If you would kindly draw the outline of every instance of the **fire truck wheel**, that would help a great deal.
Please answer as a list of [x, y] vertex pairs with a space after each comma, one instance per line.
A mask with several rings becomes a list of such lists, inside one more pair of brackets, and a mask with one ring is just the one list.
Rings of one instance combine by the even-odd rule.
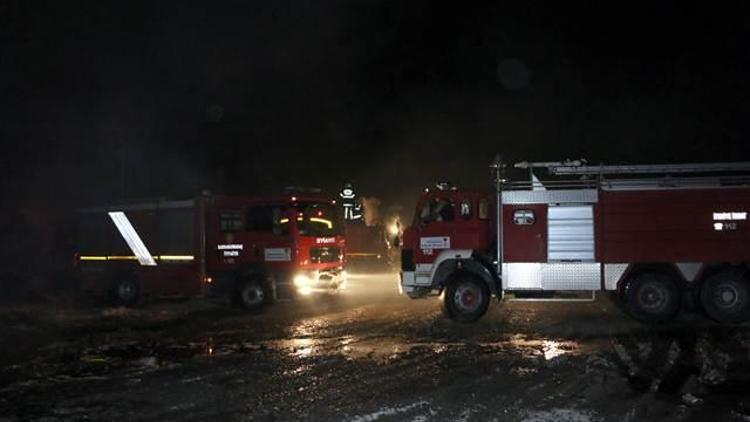
[[750, 292], [748, 286], [748, 281], [742, 272], [729, 270], [717, 273], [705, 280], [700, 289], [700, 300], [706, 313], [713, 319], [719, 322], [726, 323], [737, 323], [745, 321], [750, 317]]
[[443, 293], [443, 310], [446, 315], [454, 321], [462, 323], [474, 322], [485, 314], [489, 307], [490, 293], [486, 283], [479, 279], [469, 274], [457, 274], [447, 285]]
[[628, 284], [625, 289], [626, 300], [625, 305], [629, 314], [638, 320], [647, 323], [661, 323], [669, 321], [676, 315], [680, 308], [681, 296], [680, 289], [669, 275], [655, 272], [637, 274]]
[[264, 306], [270, 302], [271, 296], [271, 292], [267, 289], [266, 284], [261, 280], [254, 278], [241, 281], [237, 286], [235, 293], [235, 302], [241, 307], [250, 311], [260, 311]]
[[140, 295], [140, 287], [136, 279], [132, 276], [121, 276], [116, 279], [112, 285], [110, 292], [110, 299], [113, 304], [117, 306], [134, 306], [138, 302]]

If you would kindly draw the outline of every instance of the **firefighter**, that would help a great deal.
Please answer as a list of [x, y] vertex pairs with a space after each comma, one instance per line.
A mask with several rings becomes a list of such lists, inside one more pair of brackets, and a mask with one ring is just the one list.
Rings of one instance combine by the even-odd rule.
[[351, 221], [359, 220], [362, 218], [361, 205], [357, 199], [353, 187], [351, 183], [346, 183], [340, 194], [339, 194], [342, 200], [342, 206], [344, 209], [344, 220]]

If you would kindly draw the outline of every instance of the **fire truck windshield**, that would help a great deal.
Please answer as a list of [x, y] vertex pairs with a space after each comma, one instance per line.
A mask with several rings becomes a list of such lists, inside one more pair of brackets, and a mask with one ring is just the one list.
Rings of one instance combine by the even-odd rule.
[[433, 221], [453, 221], [455, 212], [453, 202], [448, 199], [442, 198], [432, 198], [424, 204], [419, 213], [419, 222], [421, 226]]
[[337, 211], [333, 205], [325, 203], [299, 203], [296, 207], [298, 213], [297, 220], [298, 229], [301, 236], [312, 236], [316, 237], [341, 235], [341, 230], [338, 220], [338, 215]]

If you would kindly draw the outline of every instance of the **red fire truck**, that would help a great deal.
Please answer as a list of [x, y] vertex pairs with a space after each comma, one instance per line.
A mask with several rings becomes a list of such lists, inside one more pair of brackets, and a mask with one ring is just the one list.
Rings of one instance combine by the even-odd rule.
[[[583, 161], [516, 163], [514, 171], [530, 172], [528, 181], [513, 182], [505, 179], [505, 167], [498, 158], [494, 165], [496, 193], [467, 192], [444, 186], [436, 190], [426, 190], [419, 200], [413, 225], [404, 234], [400, 289], [413, 299], [442, 293], [444, 311], [455, 321], [474, 322], [486, 312], [491, 295], [510, 300], [593, 300], [596, 291], [611, 291], [628, 313], [639, 320], [651, 323], [668, 321], [690, 303], [702, 308], [711, 318], [728, 324], [750, 319], [750, 224], [747, 220], [750, 204], [750, 163], [691, 164], [687, 165], [588, 165]], [[539, 181], [535, 172], [545, 171], [551, 180]]]
[[115, 304], [134, 305], [141, 295], [228, 295], [236, 305], [249, 309], [259, 309], [278, 298], [340, 289], [346, 284], [343, 270], [345, 246], [341, 225], [333, 201], [319, 194], [300, 194], [256, 197], [227, 197], [206, 195], [187, 201], [157, 201], [81, 210], [77, 213], [78, 236], [76, 260], [84, 290], [96, 293], [106, 293]]

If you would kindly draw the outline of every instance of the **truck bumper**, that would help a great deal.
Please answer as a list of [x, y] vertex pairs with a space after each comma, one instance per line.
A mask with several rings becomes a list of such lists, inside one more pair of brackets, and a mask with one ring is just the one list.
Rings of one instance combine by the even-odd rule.
[[402, 271], [400, 274], [399, 292], [413, 299], [422, 298], [427, 296], [437, 294], [429, 285], [418, 285], [415, 273], [414, 271]]
[[[279, 272], [271, 275], [274, 281], [275, 295], [276, 299], [287, 299], [300, 295], [304, 296], [316, 293], [332, 292], [344, 289], [346, 285], [346, 272], [338, 268], [319, 270], [300, 270], [293, 272]], [[230, 272], [213, 275], [213, 281], [209, 288], [209, 296], [214, 297], [228, 296], [232, 294], [237, 278], [236, 274]]]

